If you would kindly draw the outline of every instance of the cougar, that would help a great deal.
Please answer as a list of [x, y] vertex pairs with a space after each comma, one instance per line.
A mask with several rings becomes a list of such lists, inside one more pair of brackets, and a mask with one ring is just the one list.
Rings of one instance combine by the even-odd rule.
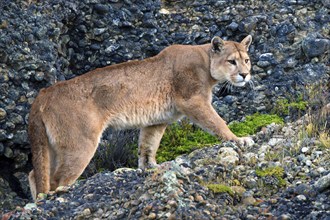
[[71, 184], [81, 175], [95, 153], [103, 131], [108, 127], [116, 129], [140, 128], [139, 145], [139, 157], [138, 166], [143, 169], [157, 166], [155, 156], [165, 129], [167, 125], [185, 116], [209, 132], [224, 140], [231, 140], [241, 144], [253, 145], [253, 140], [248, 137], [239, 138], [231, 132], [226, 123], [211, 106], [212, 88], [219, 82], [226, 82], [238, 86], [244, 86], [251, 78], [250, 72], [251, 66], [249, 56], [247, 52], [252, 40], [250, 34], [240, 42], [226, 41], [217, 36], [208, 44], [191, 46], [187, 45], [173, 45], [166, 48], [157, 55], [144, 60], [127, 62], [97, 69], [72, 79], [60, 82], [40, 91], [30, 110], [28, 131], [31, 145], [33, 169], [28, 176], [33, 199], [37, 198], [38, 193], [46, 193], [54, 190], [59, 186], [63, 186]]

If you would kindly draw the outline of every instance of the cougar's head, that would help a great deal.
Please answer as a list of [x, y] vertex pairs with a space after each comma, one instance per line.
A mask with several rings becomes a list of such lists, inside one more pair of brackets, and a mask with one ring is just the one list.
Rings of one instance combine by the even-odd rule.
[[214, 37], [211, 42], [211, 67], [210, 71], [212, 77], [220, 82], [228, 82], [236, 86], [244, 86], [251, 78], [250, 71], [251, 65], [248, 53], [248, 49], [252, 41], [251, 35], [247, 35], [240, 43], [231, 41], [225, 41], [218, 37]]

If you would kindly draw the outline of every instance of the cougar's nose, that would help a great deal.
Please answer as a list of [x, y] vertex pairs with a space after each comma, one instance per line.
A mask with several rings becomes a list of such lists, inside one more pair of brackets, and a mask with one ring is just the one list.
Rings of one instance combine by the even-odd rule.
[[249, 74], [247, 73], [239, 73], [240, 76], [244, 79], [245, 79], [245, 77]]

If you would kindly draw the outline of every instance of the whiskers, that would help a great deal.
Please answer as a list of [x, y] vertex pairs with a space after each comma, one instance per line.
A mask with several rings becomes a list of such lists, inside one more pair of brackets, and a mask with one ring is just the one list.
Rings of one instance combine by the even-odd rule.
[[234, 85], [228, 80], [227, 79], [224, 83], [220, 84], [219, 89], [219, 93], [218, 95], [220, 96], [224, 94], [226, 92], [232, 92], [233, 90]]
[[251, 79], [252, 80], [248, 80], [250, 81], [248, 82], [251, 89], [254, 90], [255, 90], [255, 82]]
[[249, 86], [251, 90], [250, 93], [251, 97], [254, 98], [258, 95], [258, 91], [256, 89], [256, 84], [257, 86], [259, 85], [258, 81], [256, 81], [251, 78], [249, 81]]
[[[217, 95], [220, 96], [227, 93], [231, 93], [237, 90], [237, 89], [234, 88], [236, 87], [230, 80], [226, 80], [226, 81], [220, 84], [218, 88], [218, 92]], [[256, 86], [259, 83], [251, 78], [245, 86], [245, 89], [255, 91]], [[243, 86], [242, 88], [244, 88]]]

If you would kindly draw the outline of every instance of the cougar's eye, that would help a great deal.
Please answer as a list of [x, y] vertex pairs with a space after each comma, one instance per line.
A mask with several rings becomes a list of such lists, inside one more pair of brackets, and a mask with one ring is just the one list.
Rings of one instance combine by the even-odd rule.
[[236, 61], [234, 60], [228, 60], [226, 61], [233, 65], [236, 65]]
[[245, 63], [248, 63], [249, 61], [249, 59], [245, 59]]

